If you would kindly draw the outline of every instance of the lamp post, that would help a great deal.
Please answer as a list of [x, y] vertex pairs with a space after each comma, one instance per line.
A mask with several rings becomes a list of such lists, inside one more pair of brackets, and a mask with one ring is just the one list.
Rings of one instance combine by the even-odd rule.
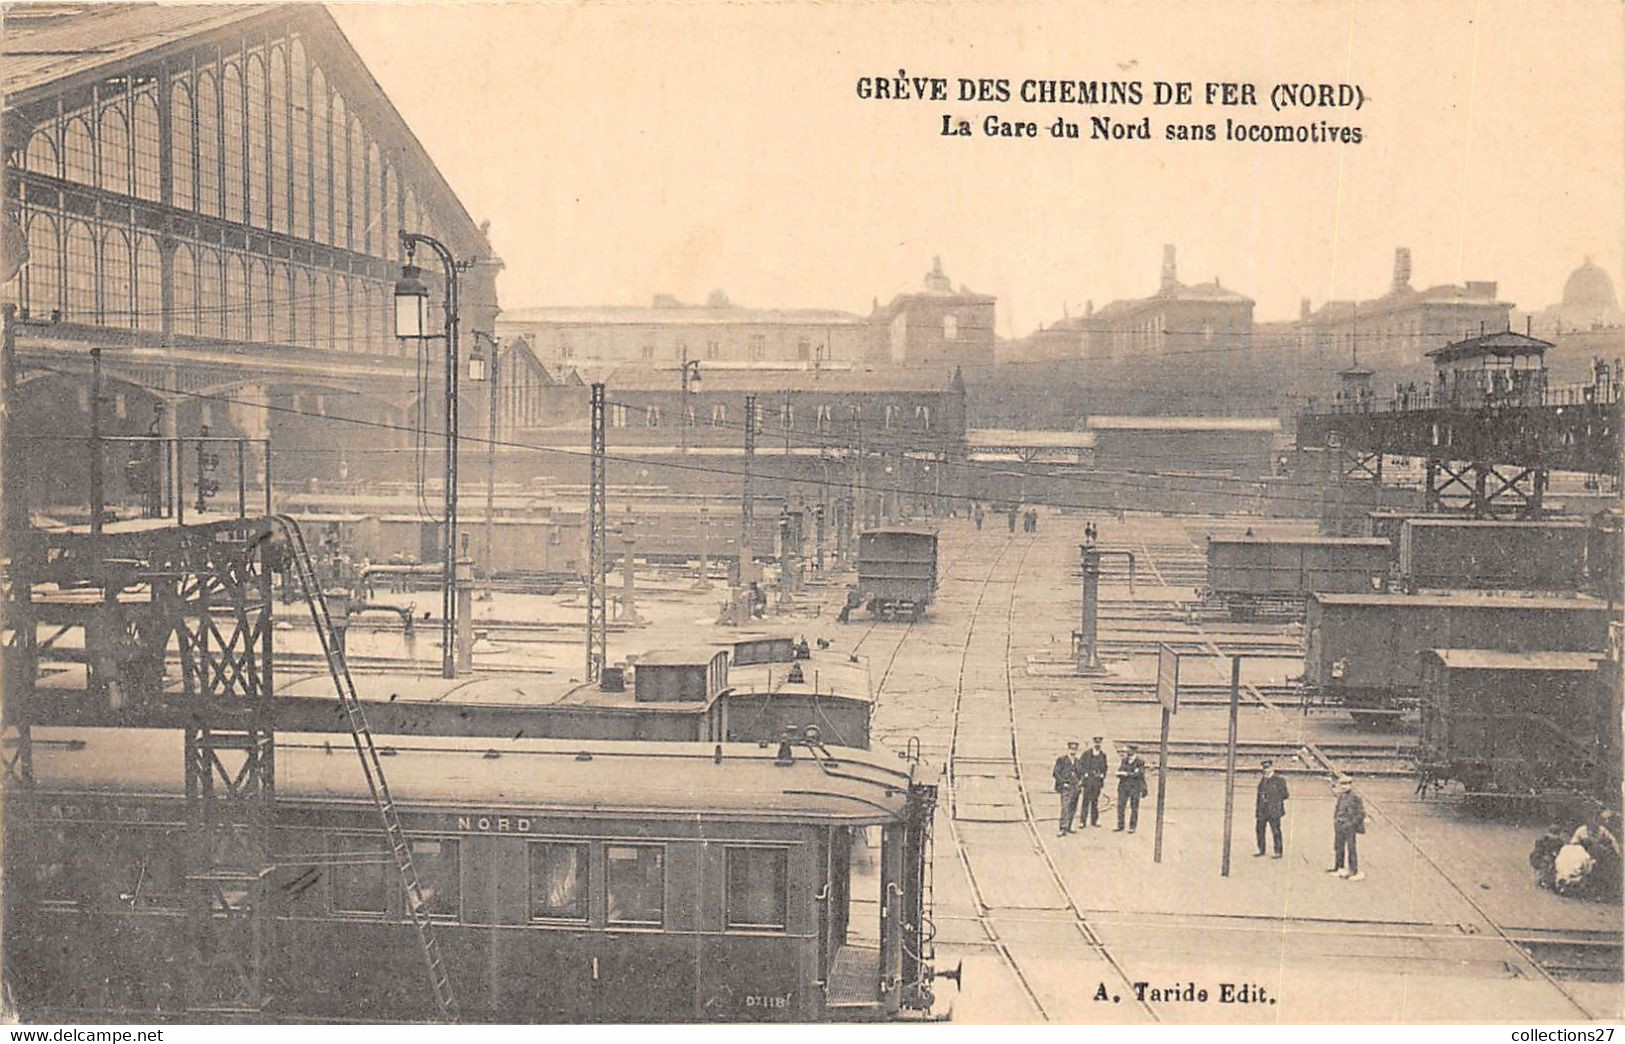
[[[489, 342], [491, 349], [489, 364], [489, 384], [487, 402], [486, 485], [483, 558], [484, 568], [484, 602], [493, 598], [494, 548], [494, 499], [495, 449], [498, 432], [497, 412], [499, 403], [500, 361], [500, 343], [490, 335], [480, 331], [475, 331], [476, 347], [483, 341]], [[470, 366], [475, 362], [471, 356]]]
[[[395, 287], [396, 334], [398, 338], [425, 340], [438, 336], [445, 340], [444, 521], [442, 613], [442, 677], [456, 678], [457, 611], [456, 562], [458, 551], [457, 496], [459, 272], [469, 265], [458, 261], [444, 244], [430, 236], [401, 230], [400, 238], [407, 257]], [[417, 245], [427, 246], [441, 262], [446, 282], [443, 335], [428, 334], [428, 288], [422, 277], [422, 270], [413, 264]], [[469, 378], [473, 381], [485, 381], [485, 360], [477, 343], [469, 359]]]
[[688, 451], [688, 444], [690, 423], [689, 398], [692, 384], [698, 385], [701, 379], [700, 368], [700, 360], [689, 360], [685, 346], [682, 356], [680, 375], [681, 383], [680, 420], [681, 454], [686, 455]]

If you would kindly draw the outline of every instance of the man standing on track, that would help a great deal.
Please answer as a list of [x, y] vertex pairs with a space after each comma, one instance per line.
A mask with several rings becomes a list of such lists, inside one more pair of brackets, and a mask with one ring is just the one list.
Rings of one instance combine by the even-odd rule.
[[1117, 795], [1117, 824], [1115, 831], [1124, 831], [1125, 811], [1128, 815], [1128, 832], [1134, 832], [1137, 828], [1139, 801], [1147, 792], [1145, 761], [1138, 756], [1136, 744], [1128, 744], [1117, 771], [1118, 786]]
[[1282, 858], [1283, 850], [1281, 822], [1289, 794], [1285, 779], [1276, 774], [1271, 759], [1265, 759], [1261, 762], [1262, 774], [1258, 784], [1255, 807], [1256, 858], [1266, 855], [1266, 828], [1270, 831], [1273, 841], [1275, 858]]
[[1054, 789], [1060, 796], [1060, 810], [1058, 836], [1064, 836], [1072, 832], [1072, 821], [1077, 809], [1081, 776], [1081, 762], [1078, 751], [1079, 745], [1077, 741], [1068, 741], [1066, 753], [1056, 759], [1053, 770]]
[[1079, 812], [1079, 826], [1098, 826], [1099, 807], [1098, 802], [1108, 768], [1107, 758], [1102, 748], [1103, 736], [1094, 736], [1092, 748], [1084, 753], [1080, 759], [1081, 797]]
[[1357, 836], [1365, 831], [1366, 815], [1362, 799], [1354, 792], [1352, 780], [1346, 776], [1340, 776], [1335, 784], [1336, 804], [1334, 811], [1334, 830], [1335, 864], [1327, 872], [1352, 881], [1364, 880], [1364, 876], [1359, 869], [1357, 847]]

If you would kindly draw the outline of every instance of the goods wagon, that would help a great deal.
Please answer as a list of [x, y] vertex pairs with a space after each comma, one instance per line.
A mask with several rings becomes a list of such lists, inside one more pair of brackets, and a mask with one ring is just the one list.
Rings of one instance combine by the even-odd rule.
[[1483, 589], [1543, 591], [1577, 591], [1584, 587], [1589, 527], [1573, 521], [1505, 521], [1429, 518], [1411, 518], [1400, 527], [1398, 547], [1399, 570], [1408, 589]]
[[933, 599], [937, 584], [937, 534], [933, 530], [915, 527], [887, 527], [867, 530], [859, 534], [857, 572], [856, 601], [877, 617], [892, 617], [907, 614], [918, 620]]
[[[1423, 782], [1436, 784], [1459, 780], [1469, 795], [1530, 796], [1554, 793], [1588, 793], [1607, 777], [1604, 760], [1610, 749], [1604, 741], [1609, 703], [1599, 684], [1598, 652], [1510, 652], [1480, 649], [1432, 649], [1421, 652], [1421, 728], [1417, 767]], [[1616, 717], [1610, 726], [1616, 734], [1620, 724]]]
[[1269, 614], [1299, 615], [1310, 592], [1361, 593], [1382, 589], [1390, 570], [1391, 545], [1384, 539], [1359, 537], [1242, 537], [1209, 537], [1206, 548], [1208, 597], [1223, 603], [1238, 618]]
[[[923, 1016], [933, 1005], [928, 872], [935, 791], [918, 762], [821, 745], [623, 743], [544, 740], [425, 738], [387, 740], [390, 787], [450, 984], [466, 1021], [515, 1023], [607, 1021], [805, 1021]], [[20, 1017], [131, 1022], [187, 1017], [187, 983], [197, 961], [188, 927], [187, 806], [180, 730], [37, 729], [34, 736], [35, 789], [10, 826], [28, 843], [6, 848], [8, 986]], [[262, 973], [267, 1000], [254, 1021], [418, 1021], [436, 1017], [422, 950], [365, 783], [345, 734], [279, 740], [268, 881], [275, 942]]]
[[1347, 707], [1361, 724], [1377, 724], [1416, 702], [1421, 686], [1421, 652], [1426, 649], [1467, 647], [1515, 652], [1594, 652], [1606, 648], [1607, 604], [1593, 598], [1464, 591], [1414, 594], [1310, 594], [1307, 607], [1304, 682], [1310, 699]]

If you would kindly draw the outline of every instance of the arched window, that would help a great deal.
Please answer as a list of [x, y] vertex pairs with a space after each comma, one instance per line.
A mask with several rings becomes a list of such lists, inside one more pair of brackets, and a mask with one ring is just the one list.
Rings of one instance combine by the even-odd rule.
[[185, 82], [177, 81], [171, 88], [171, 168], [173, 203], [177, 208], [192, 209], [196, 207], [194, 176], [193, 135], [193, 109], [191, 92]]
[[129, 127], [122, 105], [114, 103], [104, 107], [99, 119], [100, 175], [97, 183], [103, 190], [125, 195], [130, 194]]
[[[220, 185], [221, 146], [219, 116], [219, 98], [214, 76], [207, 71], [198, 75], [195, 101], [196, 109], [198, 162], [196, 174], [199, 212], [219, 217], [222, 212]], [[204, 267], [200, 256], [199, 270], [203, 272]], [[200, 298], [206, 309], [208, 298]]]
[[249, 312], [251, 307], [245, 258], [232, 254], [225, 258], [226, 287], [225, 302], [225, 335], [228, 340], [245, 341], [248, 331]]
[[325, 299], [322, 311], [320, 333], [320, 346], [329, 350], [338, 350], [342, 347], [337, 342], [336, 333], [338, 329], [338, 287], [337, 278], [331, 272], [325, 276], [323, 291]]
[[52, 177], [61, 177], [61, 172], [59, 164], [60, 156], [53, 136], [47, 127], [35, 131], [29, 140], [24, 161], [26, 170]]
[[80, 221], [69, 224], [65, 238], [66, 258], [66, 302], [65, 319], [80, 323], [96, 323], [99, 317], [97, 311], [98, 265], [96, 242], [88, 226]]
[[887, 430], [892, 429], [895, 423], [896, 407], [893, 405], [887, 404], [884, 410], [884, 425]]
[[112, 327], [134, 327], [136, 323], [136, 307], [130, 245], [125, 232], [111, 228], [104, 237], [102, 263], [102, 304], [104, 325]]
[[182, 243], [176, 246], [172, 264], [172, 329], [179, 334], [196, 335], [198, 331], [197, 300], [197, 273], [192, 250], [188, 244]]
[[25, 271], [27, 279], [26, 306], [34, 317], [44, 319], [61, 306], [61, 259], [57, 225], [49, 214], [35, 214], [29, 222], [27, 231], [29, 255]]
[[331, 123], [332, 159], [332, 244], [348, 247], [349, 243], [349, 226], [348, 215], [349, 193], [348, 189], [349, 173], [348, 149], [349, 135], [349, 123], [344, 99], [335, 92], [332, 99]]
[[96, 185], [95, 147], [94, 140], [84, 119], [75, 117], [67, 122], [64, 138], [65, 179], [88, 185]]
[[916, 420], [921, 430], [929, 431], [931, 428], [931, 408], [926, 405], [921, 405], [916, 407]]
[[256, 259], [246, 260], [248, 272], [249, 305], [247, 329], [247, 339], [256, 343], [270, 341], [270, 282], [266, 262]]
[[337, 299], [336, 304], [338, 311], [335, 317], [335, 335], [338, 342], [336, 346], [340, 351], [355, 352], [362, 350], [357, 341], [355, 325], [355, 308], [354, 285], [348, 276], [341, 276], [338, 282]]
[[160, 154], [159, 143], [160, 132], [158, 106], [154, 91], [147, 89], [136, 95], [133, 112], [134, 166], [134, 188], [136, 197], [151, 201], [159, 201], [161, 192]]
[[370, 282], [362, 283], [360, 293], [363, 304], [363, 325], [357, 350], [370, 354], [380, 354], [383, 348], [379, 325], [381, 317], [378, 288]]
[[198, 333], [203, 336], [218, 337], [223, 335], [226, 316], [222, 277], [222, 260], [218, 251], [211, 248], [203, 247], [198, 250], [197, 261], [198, 283]]
[[303, 337], [300, 343], [308, 347], [315, 348], [323, 346], [320, 332], [323, 328], [322, 318], [325, 305], [324, 294], [319, 294], [317, 277], [313, 271], [306, 270], [302, 282], [302, 305], [308, 317], [304, 324]]
[[250, 222], [259, 227], [269, 227], [269, 206], [267, 182], [269, 175], [269, 160], [267, 136], [267, 80], [264, 62], [260, 55], [256, 54], [248, 58], [246, 83], [247, 141], [248, 152], [247, 169], [248, 216]]
[[223, 71], [221, 81], [223, 128], [222, 140], [225, 216], [228, 220], [239, 222], [245, 221], [244, 177], [244, 96], [242, 75], [236, 64], [227, 63]]
[[943, 317], [943, 336], [944, 340], [951, 341], [958, 339], [958, 323], [957, 316], [953, 314], [948, 314]]
[[291, 272], [286, 264], [277, 262], [272, 273], [271, 294], [269, 308], [269, 338], [273, 343], [286, 344], [294, 343], [293, 328], [295, 313], [292, 307], [293, 289]]
[[351, 249], [359, 252], [365, 249], [368, 196], [365, 172], [366, 146], [359, 119], [352, 119], [350, 126], [349, 160], [350, 166], [348, 215], [351, 231], [349, 242]]
[[161, 253], [156, 238], [149, 235], [138, 235], [136, 242], [135, 263], [136, 326], [145, 330], [158, 331], [162, 329], [162, 281], [163, 277]]
[[285, 52], [281, 46], [272, 48], [269, 69], [269, 99], [267, 152], [269, 167], [269, 226], [277, 231], [286, 233], [289, 229], [288, 202], [288, 144], [289, 124], [287, 84], [288, 70]]
[[313, 153], [312, 158], [314, 216], [313, 239], [324, 243], [331, 242], [330, 180], [331, 172], [331, 123], [326, 81], [318, 67], [312, 74]]
[[291, 48], [291, 76], [293, 209], [290, 233], [299, 238], [309, 238], [311, 233], [309, 212], [311, 197], [311, 105], [307, 66], [302, 41], [295, 39]]
[[710, 424], [715, 427], [722, 427], [726, 425], [727, 421], [727, 408], [725, 404], [713, 404], [711, 415]]
[[383, 205], [384, 193], [382, 185], [383, 175], [381, 154], [375, 141], [368, 146], [366, 172], [368, 185], [367, 222], [363, 248], [368, 254], [384, 255], [388, 248], [388, 242], [384, 235]]
[[383, 205], [382, 220], [383, 242], [379, 254], [386, 257], [398, 259], [400, 252], [398, 232], [398, 199], [397, 178], [395, 172], [386, 163], [382, 179]]

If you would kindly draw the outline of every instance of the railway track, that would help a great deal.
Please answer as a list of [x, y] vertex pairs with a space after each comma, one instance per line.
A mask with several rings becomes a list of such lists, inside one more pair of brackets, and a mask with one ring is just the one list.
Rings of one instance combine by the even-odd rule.
[[[1353, 778], [1414, 778], [1415, 745], [1339, 743], [1317, 745], [1323, 755], [1335, 757], [1343, 773]], [[1290, 742], [1242, 741], [1237, 743], [1237, 761], [1241, 770], [1248, 771], [1262, 758], [1274, 759], [1278, 772], [1288, 775], [1320, 775], [1324, 771], [1304, 747]], [[1169, 742], [1169, 770], [1185, 772], [1224, 772], [1228, 745], [1220, 741], [1180, 739]], [[1159, 739], [1117, 740], [1135, 743], [1148, 754], [1155, 755], [1159, 748]]]
[[[1289, 941], [1293, 960], [1322, 958], [1342, 964], [1363, 963], [1379, 968], [1401, 962], [1412, 968], [1429, 963], [1454, 973], [1469, 965], [1481, 966], [1488, 975], [1505, 966], [1504, 945], [1496, 936], [1473, 932], [1468, 924], [1449, 923], [1222, 914], [1180, 912], [1175, 914], [1124, 913], [1108, 910], [1089, 910], [1090, 921], [1104, 934], [1132, 939], [1136, 948], [1155, 952], [1160, 960], [1181, 956], [1198, 959], [1251, 944], [1256, 935], [1267, 934], [1283, 945]], [[1621, 944], [1618, 935], [1597, 931], [1509, 928], [1510, 937], [1533, 952], [1538, 963], [1557, 980], [1575, 982], [1616, 981], [1621, 973]], [[950, 914], [937, 920], [945, 924], [976, 920]], [[1003, 919], [1007, 925], [1016, 925], [1022, 918], [1014, 914]], [[1042, 926], [1046, 919], [1033, 916], [1030, 923]]]
[[[1007, 923], [1007, 908], [992, 906], [963, 832], [973, 823], [994, 823], [1018, 830], [1031, 848], [1020, 856], [1037, 860], [1042, 867], [1046, 893], [1052, 889], [1063, 905], [1046, 920], [1051, 927], [1060, 922], [1067, 935], [1083, 944], [1109, 967], [1122, 984], [1126, 995], [1132, 995], [1132, 980], [1092, 926], [1039, 836], [1029, 793], [1022, 776], [1018, 736], [1015, 725], [1011, 641], [1020, 575], [1034, 542], [1024, 544], [1011, 581], [1003, 617], [1003, 636], [996, 646], [1001, 661], [1003, 725], [1008, 734], [1008, 751], [994, 756], [991, 747], [961, 755], [961, 736], [966, 707], [967, 677], [972, 668], [972, 652], [993, 577], [1010, 546], [1002, 546], [978, 592], [967, 631], [956, 682], [949, 750], [949, 827], [976, 906], [976, 918], [990, 946], [1021, 987], [1029, 1003], [1046, 1023], [1056, 1018], [1007, 939], [1016, 920]], [[1006, 793], [1012, 786], [1018, 803], [1007, 818], [982, 819], [960, 803], [961, 778], [972, 774], [1004, 784]], [[1161, 1021], [1155, 1009], [1141, 999], [1135, 1002], [1151, 1021]], [[998, 857], [1008, 858], [1013, 852], [1005, 847]]]
[[[1562, 999], [1585, 1019], [1594, 1021], [1598, 1016], [1562, 985], [1558, 975], [1592, 971], [1596, 966], [1615, 967], [1619, 964], [1619, 938], [1595, 939], [1592, 933], [1548, 932], [1506, 928], [1493, 918], [1480, 901], [1450, 875], [1380, 802], [1367, 798], [1367, 811], [1383, 820], [1491, 930], [1492, 934], [1515, 959], [1514, 964], [1528, 968], [1535, 976], [1546, 981]], [[1354, 745], [1308, 743], [1299, 748], [1307, 763], [1318, 764], [1326, 776], [1361, 775], [1352, 763], [1357, 754], [1341, 748]], [[1242, 685], [1243, 696], [1288, 720], [1293, 716], [1254, 685]], [[1219, 668], [1227, 669], [1228, 650], [1217, 636], [1206, 643], [1205, 652]], [[1354, 920], [1339, 920], [1332, 923], [1358, 925]], [[1191, 541], [1191, 552], [1198, 551]]]

